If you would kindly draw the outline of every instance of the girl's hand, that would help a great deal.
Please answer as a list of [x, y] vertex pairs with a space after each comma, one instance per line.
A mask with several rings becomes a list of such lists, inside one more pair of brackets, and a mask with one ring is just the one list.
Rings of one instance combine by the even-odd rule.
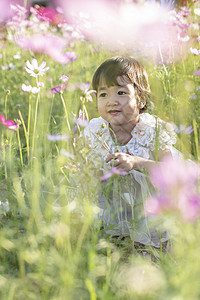
[[133, 169], [140, 169], [142, 168], [147, 170], [148, 172], [150, 169], [155, 163], [154, 161], [146, 159], [141, 157], [135, 156], [129, 154], [123, 153], [115, 153], [113, 154], [107, 154], [106, 162], [109, 162], [113, 160], [113, 162], [112, 166], [127, 172], [131, 171]]

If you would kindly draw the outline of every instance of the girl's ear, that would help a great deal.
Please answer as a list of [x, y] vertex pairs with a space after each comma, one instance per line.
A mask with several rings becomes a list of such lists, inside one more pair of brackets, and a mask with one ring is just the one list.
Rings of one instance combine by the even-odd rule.
[[143, 109], [145, 107], [146, 103], [146, 99], [145, 94], [140, 91], [139, 92], [137, 99], [138, 104], [137, 104], [139, 109]]
[[145, 104], [146, 106], [146, 101], [145, 101], [141, 99], [138, 101], [138, 108], [140, 109], [144, 108]]

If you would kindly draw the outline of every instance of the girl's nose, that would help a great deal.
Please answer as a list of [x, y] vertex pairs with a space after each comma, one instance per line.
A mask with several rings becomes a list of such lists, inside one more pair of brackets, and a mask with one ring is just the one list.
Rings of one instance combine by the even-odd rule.
[[116, 95], [112, 95], [108, 98], [107, 105], [117, 105], [118, 104], [118, 100]]

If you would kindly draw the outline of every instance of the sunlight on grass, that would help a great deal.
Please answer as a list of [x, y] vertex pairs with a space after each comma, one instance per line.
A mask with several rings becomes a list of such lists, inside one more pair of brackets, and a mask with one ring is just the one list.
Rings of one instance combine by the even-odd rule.
[[[200, 271], [198, 254], [200, 250], [199, 234], [200, 224], [198, 215], [193, 222], [182, 220], [180, 212], [175, 209], [160, 215], [160, 221], [170, 234], [170, 248], [160, 250], [148, 246], [141, 249], [134, 247], [134, 241], [129, 238], [121, 239], [105, 234], [99, 217], [98, 194], [103, 186], [99, 175], [100, 162], [90, 159], [91, 148], [84, 139], [83, 130], [88, 120], [98, 116], [96, 98], [90, 84], [95, 70], [104, 60], [117, 55], [132, 55], [144, 64], [148, 72], [152, 93], [151, 99], [153, 104], [149, 113], [158, 116], [174, 126], [177, 134], [176, 148], [188, 159], [199, 162], [200, 96], [200, 68], [199, 5], [198, 1], [188, 2], [188, 6], [172, 8], [171, 13], [180, 34], [179, 43], [181, 55], [176, 57], [171, 49], [168, 56], [162, 56], [162, 48], [154, 57], [148, 58], [145, 47], [140, 52], [132, 45], [127, 49], [119, 44], [114, 49], [85, 36], [78, 26], [64, 22], [64, 17], [60, 11], [45, 16], [33, 8], [29, 16], [19, 7], [15, 9], [16, 19], [8, 20], [9, 10], [4, 16], [0, 14], [0, 20], [3, 20], [0, 35], [0, 72], [1, 84], [0, 89], [1, 107], [0, 140], [0, 219], [1, 223], [0, 244], [0, 299], [4, 300], [21, 299], [92, 299], [139, 299], [143, 300], [164, 299], [184, 300], [196, 299], [200, 297], [199, 285]], [[46, 47], [41, 43], [42, 36], [48, 36]], [[30, 39], [29, 34], [37, 34], [37, 43]], [[195, 182], [199, 198], [198, 177]], [[190, 41], [180, 40], [188, 36]], [[29, 72], [26, 71], [28, 60]], [[117, 183], [118, 175], [114, 174]]]

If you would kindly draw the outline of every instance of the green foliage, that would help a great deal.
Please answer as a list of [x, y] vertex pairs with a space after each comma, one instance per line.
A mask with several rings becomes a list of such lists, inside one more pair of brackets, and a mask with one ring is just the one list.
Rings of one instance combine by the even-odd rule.
[[[198, 257], [200, 245], [198, 235], [200, 224], [198, 220], [195, 224], [184, 224], [175, 220], [167, 225], [173, 234], [173, 241], [170, 252], [165, 253], [150, 247], [137, 250], [133, 248], [133, 242], [129, 239], [122, 240], [104, 236], [101, 229], [101, 224], [94, 221], [98, 212], [95, 204], [100, 186], [99, 175], [93, 163], [87, 160], [90, 150], [81, 136], [79, 130], [75, 134], [72, 129], [76, 124], [72, 121], [78, 117], [78, 111], [84, 107], [80, 100], [81, 92], [75, 85], [92, 80], [92, 76], [98, 65], [111, 56], [124, 53], [111, 53], [101, 46], [86, 42], [77, 42], [68, 50], [75, 51], [78, 55], [78, 59], [65, 66], [58, 64], [46, 56], [22, 50], [8, 41], [2, 51], [1, 65], [15, 64], [15, 68], [4, 70], [0, 67], [0, 111], [7, 115], [7, 119], [24, 122], [25, 129], [21, 123], [18, 138], [16, 131], [11, 131], [0, 124], [0, 186], [1, 202], [9, 202], [10, 211], [0, 210], [1, 229], [0, 234], [0, 300], [47, 299], [55, 300], [78, 299], [125, 299], [139, 299], [143, 300], [162, 299], [187, 300], [200, 298], [199, 286], [200, 272]], [[195, 76], [193, 71], [199, 68], [199, 58], [190, 54], [169, 65], [149, 64], [142, 57], [137, 58], [147, 66], [152, 90], [152, 99], [155, 105], [153, 112], [166, 121], [195, 127], [192, 135], [187, 135], [183, 132], [179, 134], [177, 146], [187, 157], [199, 160], [200, 92], [196, 90], [200, 85], [200, 76]], [[35, 57], [40, 64], [44, 59], [51, 69], [40, 79], [44, 84], [39, 96], [23, 92], [20, 85], [24, 84], [35, 86], [35, 78], [29, 76], [24, 69], [26, 61]], [[60, 77], [64, 74], [70, 77], [67, 86], [63, 93], [64, 105], [60, 94], [52, 95], [51, 88], [61, 84]], [[47, 139], [46, 134], [60, 134], [67, 133], [67, 140], [51, 142]], [[85, 103], [90, 118], [98, 116], [95, 99], [93, 103]], [[21, 55], [21, 59], [16, 61], [13, 57], [16, 53]], [[30, 113], [30, 129], [28, 132], [28, 121]], [[71, 129], [68, 127], [67, 115]], [[64, 108], [65, 103], [67, 113]]]

